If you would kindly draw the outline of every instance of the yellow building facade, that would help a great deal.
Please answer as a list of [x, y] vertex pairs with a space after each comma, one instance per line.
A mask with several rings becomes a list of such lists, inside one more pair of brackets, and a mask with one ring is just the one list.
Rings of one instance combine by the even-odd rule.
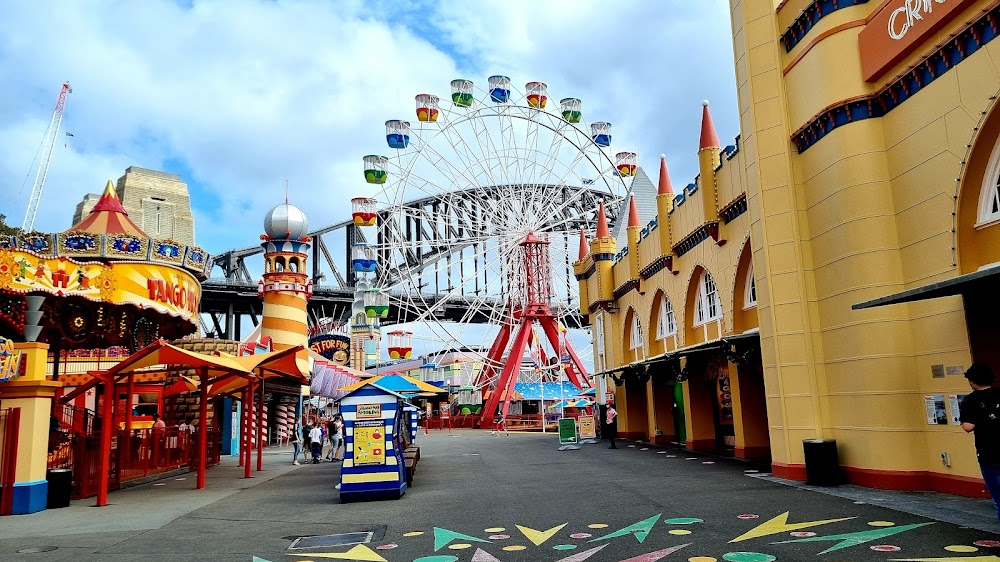
[[622, 241], [611, 237], [606, 227], [583, 247], [576, 268], [582, 306], [594, 327], [597, 368], [611, 383], [620, 416], [619, 429], [631, 437], [683, 442], [692, 449], [721, 449], [740, 457], [770, 458], [776, 476], [805, 479], [804, 439], [836, 439], [846, 479], [860, 485], [981, 495], [983, 490], [972, 441], [957, 425], [957, 401], [970, 390], [962, 374], [971, 362], [985, 362], [1000, 372], [997, 284], [1000, 274], [1000, 142], [999, 0], [730, 0], [741, 132], [734, 144], [720, 145], [706, 106], [698, 151], [700, 176], [684, 188], [672, 183], [662, 161], [655, 219], [644, 225], [633, 215]]

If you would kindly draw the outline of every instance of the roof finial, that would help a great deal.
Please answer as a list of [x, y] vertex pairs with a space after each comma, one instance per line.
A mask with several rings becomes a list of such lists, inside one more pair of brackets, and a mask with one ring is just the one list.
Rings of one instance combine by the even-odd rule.
[[665, 154], [660, 154], [661, 159], [659, 172], [658, 195], [673, 195], [671, 182], [669, 177], [665, 160]]
[[578, 261], [582, 261], [586, 256], [589, 252], [589, 246], [583, 227], [580, 230], [580, 235], [579, 254]]
[[288, 181], [286, 178], [285, 183], [285, 202], [286, 206], [289, 202], [288, 193], [289, 186], [288, 188]]
[[634, 195], [629, 197], [629, 208], [628, 227], [637, 227], [641, 226], [640, 223], [639, 215]]
[[710, 148], [720, 148], [721, 146], [717, 136], [709, 109], [709, 102], [705, 99], [702, 103], [703, 107], [703, 116], [700, 143], [699, 150]]
[[599, 202], [598, 216], [597, 217], [598, 222], [596, 234], [597, 238], [610, 238], [610, 233], [607, 221], [604, 202], [602, 198]]

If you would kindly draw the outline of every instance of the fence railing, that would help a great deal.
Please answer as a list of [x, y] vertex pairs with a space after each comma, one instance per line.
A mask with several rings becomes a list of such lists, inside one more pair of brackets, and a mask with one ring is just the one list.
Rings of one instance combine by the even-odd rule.
[[19, 427], [20, 423], [20, 408], [8, 408], [0, 410], [0, 515], [10, 515], [13, 507], [13, 496], [16, 468]]

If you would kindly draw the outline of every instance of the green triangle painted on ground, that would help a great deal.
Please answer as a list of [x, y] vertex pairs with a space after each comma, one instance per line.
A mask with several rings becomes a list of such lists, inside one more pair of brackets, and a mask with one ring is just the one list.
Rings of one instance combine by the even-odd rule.
[[601, 537], [592, 539], [587, 542], [593, 542], [633, 534], [640, 543], [642, 543], [662, 515], [661, 513]]
[[809, 542], [838, 541], [836, 544], [819, 553], [824, 554], [841, 549], [859, 545], [868, 542], [883, 538], [925, 526], [934, 523], [921, 523], [915, 524], [874, 529], [857, 532], [833, 535], [817, 536], [776, 542], [771, 544], [802, 543]]
[[453, 541], [456, 540], [470, 541], [491, 544], [490, 541], [441, 528], [435, 527], [433, 528], [434, 538], [434, 551], [436, 552]]
[[269, 562], [271, 561], [255, 556], [252, 557], [252, 562]]

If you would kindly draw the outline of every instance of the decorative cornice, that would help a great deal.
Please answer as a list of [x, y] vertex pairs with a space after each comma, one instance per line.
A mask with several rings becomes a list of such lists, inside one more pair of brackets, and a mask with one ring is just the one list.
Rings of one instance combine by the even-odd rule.
[[781, 40], [786, 52], [790, 52], [822, 18], [838, 10], [868, 3], [870, 0], [816, 0], [798, 15], [794, 21], [781, 35]]
[[748, 207], [746, 193], [744, 192], [728, 203], [718, 212], [724, 224], [727, 224], [742, 214], [747, 211]]
[[1000, 5], [996, 5], [953, 35], [937, 48], [879, 91], [873, 94], [851, 98], [830, 105], [793, 133], [791, 139], [796, 145], [798, 152], [802, 153], [835, 129], [847, 124], [865, 119], [882, 117], [939, 77], [954, 67], [1000, 34]]
[[586, 270], [581, 274], [575, 275], [576, 280], [581, 281], [589, 278], [595, 273], [596, 269], [596, 262], [591, 261], [590, 265], [587, 270]]
[[709, 221], [697, 228], [686, 236], [673, 246], [674, 253], [679, 257], [683, 255], [695, 247], [700, 243], [710, 237], [715, 238], [718, 232], [718, 221]]
[[673, 255], [664, 255], [654, 260], [640, 271], [640, 275], [643, 280], [646, 280], [665, 268], [672, 271], [672, 267]]
[[633, 290], [637, 289], [639, 285], [639, 279], [629, 279], [619, 287], [615, 289], [613, 294], [615, 300], [618, 300]]

